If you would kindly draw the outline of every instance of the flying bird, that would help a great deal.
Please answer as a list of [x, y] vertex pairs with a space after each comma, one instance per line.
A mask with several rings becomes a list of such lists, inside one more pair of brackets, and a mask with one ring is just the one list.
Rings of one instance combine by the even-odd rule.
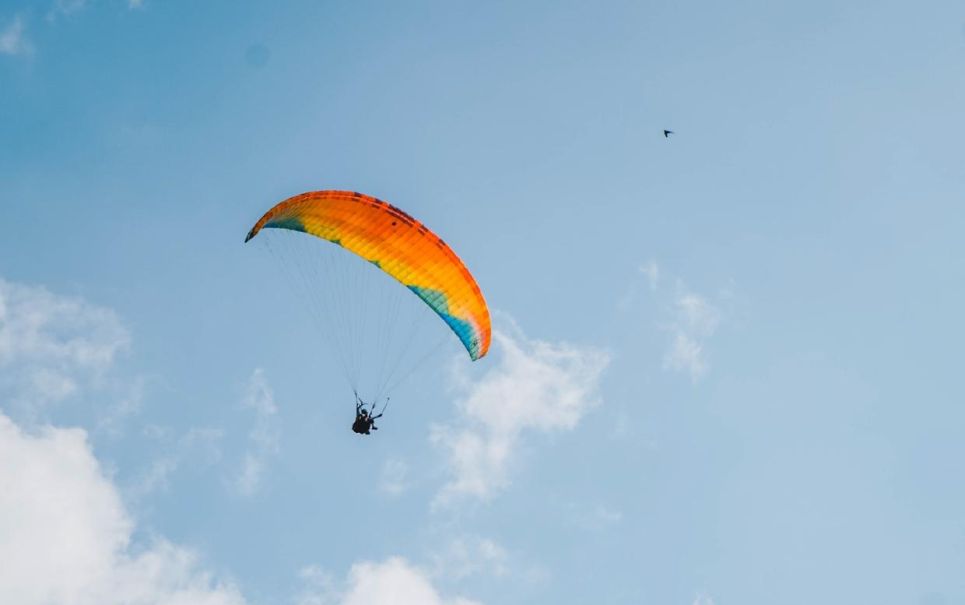
[[669, 134], [673, 134], [674, 132], [671, 130], [664, 129], [663, 132], [665, 138], [669, 138]]

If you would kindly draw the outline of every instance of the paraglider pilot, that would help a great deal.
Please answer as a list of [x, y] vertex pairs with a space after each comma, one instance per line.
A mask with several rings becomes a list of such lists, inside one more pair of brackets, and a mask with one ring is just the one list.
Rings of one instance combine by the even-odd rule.
[[[369, 411], [365, 409], [365, 403], [360, 399], [356, 392], [356, 416], [352, 426], [353, 433], [369, 435], [371, 430], [379, 430], [374, 424], [376, 419], [380, 418], [384, 414], [370, 415]], [[374, 410], [374, 402], [373, 404], [373, 412]]]

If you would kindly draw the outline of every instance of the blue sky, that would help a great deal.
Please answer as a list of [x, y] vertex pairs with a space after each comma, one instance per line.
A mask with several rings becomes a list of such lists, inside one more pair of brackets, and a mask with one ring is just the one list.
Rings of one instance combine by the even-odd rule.
[[[965, 10], [958, 2], [835, 2], [204, 2], [96, 0], [1, 0], [0, 5], [0, 203], [6, 220], [0, 250], [0, 479], [0, 560], [19, 562], [0, 574], [0, 596], [13, 603], [446, 604], [629, 603], [704, 605], [795, 603], [965, 603], [965, 438], [959, 371], [965, 301], [965, 151]], [[390, 201], [423, 220], [455, 248], [477, 277], [495, 314], [498, 335], [490, 356], [473, 365], [444, 357], [401, 387], [377, 437], [361, 440], [349, 431], [352, 393], [263, 248], [241, 242], [260, 213], [287, 196], [324, 187], [360, 190]]]

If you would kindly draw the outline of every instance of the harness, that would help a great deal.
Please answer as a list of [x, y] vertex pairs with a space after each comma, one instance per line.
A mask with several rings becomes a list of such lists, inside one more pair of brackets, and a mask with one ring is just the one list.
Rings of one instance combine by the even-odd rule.
[[369, 413], [365, 406], [367, 405], [359, 396], [357, 391], [353, 391], [356, 399], [356, 417], [351, 429], [358, 434], [370, 434], [370, 429], [377, 429], [374, 425], [374, 421], [383, 416], [391, 398], [387, 398], [380, 412], [375, 415], [375, 410], [377, 402], [370, 403], [371, 412]]

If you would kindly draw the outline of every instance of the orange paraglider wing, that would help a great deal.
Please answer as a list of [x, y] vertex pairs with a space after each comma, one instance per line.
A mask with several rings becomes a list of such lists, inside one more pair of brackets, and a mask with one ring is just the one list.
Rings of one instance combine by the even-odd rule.
[[488, 353], [491, 340], [491, 323], [489, 311], [481, 291], [472, 275], [459, 258], [443, 240], [417, 220], [391, 204], [357, 192], [327, 190], [303, 193], [279, 203], [265, 214], [248, 233], [245, 242], [255, 237], [262, 228], [277, 228], [304, 232], [338, 245], [370, 262], [411, 290], [440, 316], [460, 339], [474, 361]]

